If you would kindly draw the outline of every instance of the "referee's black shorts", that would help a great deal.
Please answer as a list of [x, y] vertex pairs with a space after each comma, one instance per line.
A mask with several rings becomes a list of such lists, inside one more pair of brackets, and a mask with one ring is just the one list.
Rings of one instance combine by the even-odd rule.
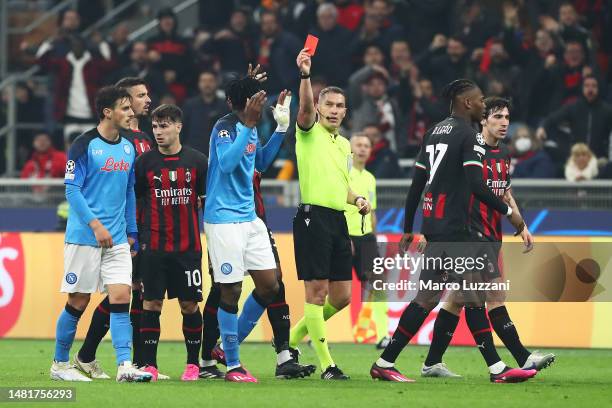
[[372, 233], [361, 236], [349, 236], [353, 244], [354, 252], [352, 256], [352, 264], [358, 279], [362, 282], [368, 281], [373, 276], [373, 267], [375, 258], [379, 257], [377, 241], [376, 236]]
[[352, 260], [351, 245], [346, 220], [343, 212], [320, 206], [305, 204], [301, 204], [293, 220], [294, 251], [295, 255], [298, 279], [307, 281], [314, 280], [346, 281], [352, 279]]

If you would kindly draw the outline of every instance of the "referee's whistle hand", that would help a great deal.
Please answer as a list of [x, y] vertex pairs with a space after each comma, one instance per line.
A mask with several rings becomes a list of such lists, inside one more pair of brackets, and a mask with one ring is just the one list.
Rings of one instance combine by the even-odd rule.
[[371, 209], [370, 203], [366, 200], [364, 199], [360, 199], [356, 202], [360, 214], [365, 215], [369, 213]]

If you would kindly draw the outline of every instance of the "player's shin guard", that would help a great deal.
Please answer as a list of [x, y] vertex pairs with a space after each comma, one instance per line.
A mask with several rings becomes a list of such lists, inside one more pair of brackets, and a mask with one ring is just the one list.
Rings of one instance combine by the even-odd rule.
[[465, 307], [465, 313], [466, 321], [478, 348], [489, 367], [501, 361], [494, 345], [489, 321], [486, 315], [486, 310], [484, 306], [482, 307]]
[[131, 359], [132, 335], [132, 331], [129, 314], [129, 303], [123, 304], [110, 304], [110, 328], [112, 343], [115, 350], [117, 365], [119, 365]]
[[228, 370], [235, 368], [240, 366], [239, 353], [238, 328], [238, 316], [237, 318], [238, 307], [227, 305], [222, 302], [221, 301], [217, 315], [219, 323], [220, 332]]
[[140, 329], [141, 364], [146, 366], [147, 365], [157, 367], [157, 363], [156, 359], [157, 353], [157, 349], [160, 336], [160, 312], [156, 311], [143, 310]]
[[505, 306], [501, 306], [491, 310], [489, 310], [489, 317], [493, 328], [498, 336], [514, 357], [520, 368], [524, 365], [531, 353], [522, 345], [517, 331], [511, 319]]
[[199, 361], [198, 358], [201, 345], [202, 325], [202, 316], [198, 308], [193, 314], [183, 314], [183, 324], [182, 328], [187, 352], [187, 364], [199, 365]]
[[212, 361], [213, 359], [211, 354], [213, 349], [215, 346], [220, 335], [217, 316], [220, 299], [220, 290], [217, 285], [213, 284], [213, 285], [206, 301], [203, 312], [202, 355], [202, 360], [207, 361]]
[[66, 304], [64, 309], [58, 318], [56, 326], [56, 340], [54, 360], [58, 362], [68, 362], [70, 349], [73, 343], [77, 327], [78, 322], [83, 312], [76, 309], [68, 304]]
[[333, 359], [331, 357], [326, 336], [326, 326], [323, 314], [323, 306], [306, 303], [304, 307], [304, 318], [308, 331], [312, 340], [312, 345], [316, 353], [320, 363], [321, 371], [325, 370], [329, 366], [334, 365]]
[[442, 358], [452, 339], [455, 330], [459, 321], [459, 317], [449, 312], [441, 308], [435, 320], [432, 340], [427, 357], [424, 364], [429, 367], [442, 362]]
[[418, 331], [428, 315], [429, 311], [425, 309], [415, 302], [411, 302], [402, 313], [398, 326], [389, 344], [382, 353], [381, 358], [388, 363], [394, 363], [401, 352], [411, 339]]
[[110, 308], [109, 297], [107, 296], [96, 308], [93, 313], [91, 322], [83, 344], [79, 352], [78, 351], [79, 360], [84, 363], [88, 363], [95, 360], [97, 348], [104, 337], [107, 333], [110, 327]]
[[140, 334], [140, 329], [141, 315], [143, 311], [143, 305], [142, 292], [139, 290], [132, 290], [132, 297], [130, 311], [130, 318], [132, 326], [133, 352], [133, 362], [138, 366], [142, 366]]
[[290, 313], [288, 304], [286, 303], [285, 294], [285, 287], [282, 281], [279, 284], [279, 291], [272, 303], [267, 306], [267, 314], [272, 328], [274, 339], [274, 344], [276, 352], [279, 353], [289, 348]]

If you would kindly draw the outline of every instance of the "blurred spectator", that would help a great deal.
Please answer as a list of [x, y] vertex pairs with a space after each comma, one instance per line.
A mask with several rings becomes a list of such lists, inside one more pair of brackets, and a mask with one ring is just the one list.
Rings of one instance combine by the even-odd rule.
[[590, 34], [588, 30], [581, 26], [578, 15], [574, 6], [570, 1], [564, 1], [559, 8], [559, 21], [558, 32], [560, 36], [565, 43], [572, 41], [580, 41], [586, 50], [590, 48]]
[[368, 124], [376, 123], [384, 137], [389, 141], [389, 146], [396, 154], [403, 153], [405, 147], [407, 142], [406, 132], [403, 131], [404, 127], [404, 116], [400, 110], [398, 102], [393, 98], [389, 97], [387, 92], [388, 84], [388, 78], [383, 74], [379, 72], [375, 72], [370, 75], [364, 87], [365, 90], [362, 102], [352, 113], [352, 123], [351, 125], [353, 129], [362, 129]]
[[418, 69], [412, 58], [411, 49], [407, 41], [403, 40], [396, 40], [391, 43], [390, 50], [390, 65], [389, 69], [390, 77], [397, 82], [399, 82], [400, 78], [409, 75], [413, 77], [418, 77]]
[[455, 3], [454, 15], [459, 17], [452, 20], [451, 29], [451, 33], [457, 33], [463, 36], [463, 43], [468, 49], [473, 50], [483, 47], [486, 41], [498, 32], [499, 22], [492, 10], [487, 10], [486, 16], [483, 12], [484, 2], [471, 0], [460, 0]]
[[432, 81], [427, 78], [422, 78], [417, 81], [410, 79], [405, 79], [400, 86], [399, 101], [401, 110], [408, 112], [408, 140], [405, 152], [405, 157], [415, 157], [420, 149], [424, 136], [428, 129], [436, 123], [444, 119], [448, 114], [448, 105], [443, 98], [439, 98], [434, 94]]
[[555, 78], [553, 70], [557, 59], [555, 55], [555, 43], [553, 37], [547, 30], [541, 29], [536, 32], [533, 47], [525, 45], [523, 33], [518, 30], [518, 10], [514, 7], [505, 7], [507, 21], [503, 36], [504, 46], [513, 62], [517, 63], [522, 69], [520, 76], [520, 86], [516, 87], [520, 93], [518, 97], [518, 106], [522, 109], [513, 111], [513, 117], [517, 120], [522, 120], [533, 126], [538, 124], [552, 109], [551, 97], [555, 92]]
[[438, 33], [434, 38], [429, 48], [419, 59], [418, 63], [421, 72], [427, 73], [431, 80], [438, 95], [445, 85], [458, 78], [467, 78], [472, 77], [467, 49], [462, 39], [458, 35], [448, 38]]
[[[263, 84], [269, 96], [278, 95], [283, 89], [288, 89], [295, 92], [298, 84], [298, 71], [295, 62], [295, 56], [299, 53], [301, 46], [300, 41], [292, 34], [283, 30], [278, 21], [278, 17], [275, 13], [265, 10], [261, 13], [260, 34], [258, 45], [258, 55], [257, 62], [268, 75], [268, 80]], [[316, 69], [314, 74], [317, 74]]]
[[113, 30], [110, 36], [109, 46], [110, 46], [114, 57], [118, 62], [121, 66], [130, 64], [130, 44], [128, 38], [129, 33], [129, 29], [126, 23], [119, 23]]
[[[324, 77], [327, 81], [335, 86], [344, 87], [351, 72], [351, 68], [350, 59], [351, 53], [348, 46], [352, 39], [352, 32], [336, 24], [338, 12], [336, 8], [333, 4], [327, 3], [322, 3], [317, 10], [317, 27], [312, 30], [312, 34], [319, 38], [318, 46], [315, 54], [312, 59], [313, 66], [317, 68], [317, 75]], [[329, 62], [334, 60], [339, 62], [333, 65]]]
[[39, 59], [39, 63], [42, 68], [54, 76], [54, 119], [64, 124], [64, 138], [67, 139], [74, 132], [80, 133], [92, 127], [96, 121], [94, 116], [95, 106], [95, 95], [98, 89], [109, 81], [109, 75], [116, 66], [115, 61], [111, 59], [110, 47], [104, 42], [100, 43], [98, 51], [90, 51], [86, 49], [84, 40], [77, 36], [71, 36], [71, 51], [64, 57], [60, 58], [54, 57], [52, 45], [46, 42], [41, 45], [42, 55]]
[[563, 62], [556, 65], [553, 69], [553, 74], [555, 77], [555, 82], [554, 86], [555, 94], [553, 100], [556, 106], [565, 105], [573, 102], [579, 98], [580, 94], [580, 87], [583, 77], [589, 75], [593, 75], [593, 69], [586, 65], [586, 55], [584, 45], [579, 41], [575, 40], [571, 40], [565, 44], [563, 55]]
[[318, 102], [319, 95], [321, 91], [321, 90], [325, 88], [329, 85], [328, 83], [324, 78], [320, 77], [313, 77], [311, 80], [311, 86], [313, 93], [314, 100], [315, 106]]
[[570, 156], [565, 166], [565, 179], [572, 182], [580, 181], [591, 180], [597, 177], [599, 172], [597, 159], [593, 153], [585, 143], [578, 143], [573, 145], [571, 149]]
[[20, 49], [25, 52], [33, 54], [38, 58], [44, 53], [48, 51], [48, 43], [51, 44], [52, 54], [55, 57], [64, 57], [71, 49], [71, 42], [70, 37], [79, 33], [81, 22], [79, 13], [73, 9], [65, 9], [58, 14], [57, 27], [57, 33], [53, 36], [41, 44], [37, 49], [25, 39], [20, 45]]
[[147, 82], [147, 86], [153, 100], [157, 100], [168, 90], [162, 73], [151, 64], [148, 57], [148, 53], [147, 44], [143, 41], [137, 41], [132, 44], [129, 56], [130, 60], [128, 64], [116, 72], [116, 77], [113, 83], [125, 77], [138, 77], [143, 79]]
[[234, 9], [234, 2], [230, 1], [208, 0], [199, 0], [199, 20], [202, 27], [209, 31], [215, 31], [220, 30], [227, 26]]
[[549, 155], [542, 149], [541, 142], [534, 136], [532, 131], [526, 126], [521, 126], [517, 128], [515, 133], [511, 140], [511, 149], [513, 153], [511, 161], [511, 172], [513, 178], [554, 178], [556, 175], [555, 167]]
[[214, 73], [210, 71], [204, 71], [200, 73], [198, 83], [199, 95], [193, 97], [187, 100], [183, 108], [183, 127], [181, 134], [183, 143], [192, 147], [209, 156], [209, 145], [212, 128], [217, 119], [229, 112], [227, 105], [224, 99], [217, 95], [218, 87], [218, 82]]
[[[599, 98], [599, 87], [597, 78], [589, 76], [584, 79], [582, 86], [582, 97], [575, 102], [564, 106], [547, 117], [537, 131], [538, 138], [543, 139], [549, 134], [551, 139], [556, 142], [563, 157], [567, 157], [570, 147], [578, 142], [585, 142], [598, 158], [604, 157], [610, 159], [609, 144], [612, 127], [612, 106]], [[559, 125], [565, 125], [569, 126], [569, 132], [563, 132], [558, 130]]]
[[[35, 95], [31, 87], [25, 82], [17, 82], [15, 90], [15, 99], [17, 103], [17, 122], [21, 124], [42, 124], [44, 120], [43, 104], [43, 100]], [[35, 131], [28, 129], [17, 129], [17, 145], [18, 153], [17, 164], [20, 169], [30, 155], [30, 150], [32, 146], [32, 138]]]
[[360, 133], [362, 133], [370, 139], [372, 146], [371, 154], [366, 163], [366, 169], [372, 173], [376, 179], [400, 178], [404, 175], [399, 165], [397, 156], [389, 147], [389, 143], [380, 132], [377, 125], [366, 125]]
[[411, 46], [413, 54], [418, 55], [426, 50], [436, 34], [448, 35], [451, 20], [454, 16], [453, 11], [453, 5], [457, 0], [432, 0], [426, 1], [410, 0], [412, 1], [398, 2], [396, 6], [396, 13], [399, 21], [403, 22], [404, 28], [406, 32], [406, 38]]
[[[174, 78], [176, 81], [176, 87], [183, 85], [189, 85], [193, 83], [193, 71], [192, 69], [194, 60], [189, 42], [177, 33], [178, 28], [176, 16], [170, 7], [160, 10], [157, 17], [159, 21], [159, 33], [148, 40], [149, 52], [149, 60], [163, 73], [165, 78]], [[186, 91], [186, 89], [177, 92], [181, 93]], [[166, 80], [166, 84], [173, 81]]]
[[388, 52], [391, 44], [395, 40], [403, 38], [403, 29], [393, 22], [392, 14], [393, 10], [393, 6], [389, 0], [366, 0], [365, 5], [365, 11], [361, 23], [356, 32], [351, 49], [354, 55], [361, 55], [368, 46], [374, 44], [382, 48], [384, 52]]
[[358, 27], [364, 13], [364, 9], [362, 5], [359, 1], [353, 0], [335, 0], [335, 4], [338, 11], [337, 24], [351, 31], [355, 31]]
[[368, 46], [365, 50], [362, 58], [363, 62], [363, 67], [353, 73], [348, 80], [348, 104], [350, 108], [357, 107], [361, 104], [362, 98], [362, 86], [365, 82], [372, 74], [373, 72], [378, 71], [387, 75], [389, 75], [384, 67], [385, 58], [382, 48], [377, 45], [373, 44]]
[[63, 178], [66, 164], [66, 154], [53, 148], [51, 139], [49, 135], [45, 133], [38, 133], [33, 140], [33, 152], [31, 157], [26, 163], [21, 172], [21, 178]]
[[232, 13], [230, 18], [229, 27], [221, 29], [217, 32], [209, 39], [203, 43], [200, 49], [201, 52], [212, 56], [214, 63], [218, 64], [222, 73], [235, 72], [241, 74], [246, 74], [245, 68], [255, 60], [255, 45], [253, 39], [254, 35], [254, 31], [252, 27], [251, 15], [248, 9], [240, 8]]

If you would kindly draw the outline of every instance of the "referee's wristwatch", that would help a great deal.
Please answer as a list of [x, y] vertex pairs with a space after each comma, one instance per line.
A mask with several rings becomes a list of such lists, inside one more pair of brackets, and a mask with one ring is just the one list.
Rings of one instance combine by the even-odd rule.
[[300, 78], [303, 79], [309, 79], [310, 77], [310, 73], [306, 74], [302, 72], [300, 72]]

